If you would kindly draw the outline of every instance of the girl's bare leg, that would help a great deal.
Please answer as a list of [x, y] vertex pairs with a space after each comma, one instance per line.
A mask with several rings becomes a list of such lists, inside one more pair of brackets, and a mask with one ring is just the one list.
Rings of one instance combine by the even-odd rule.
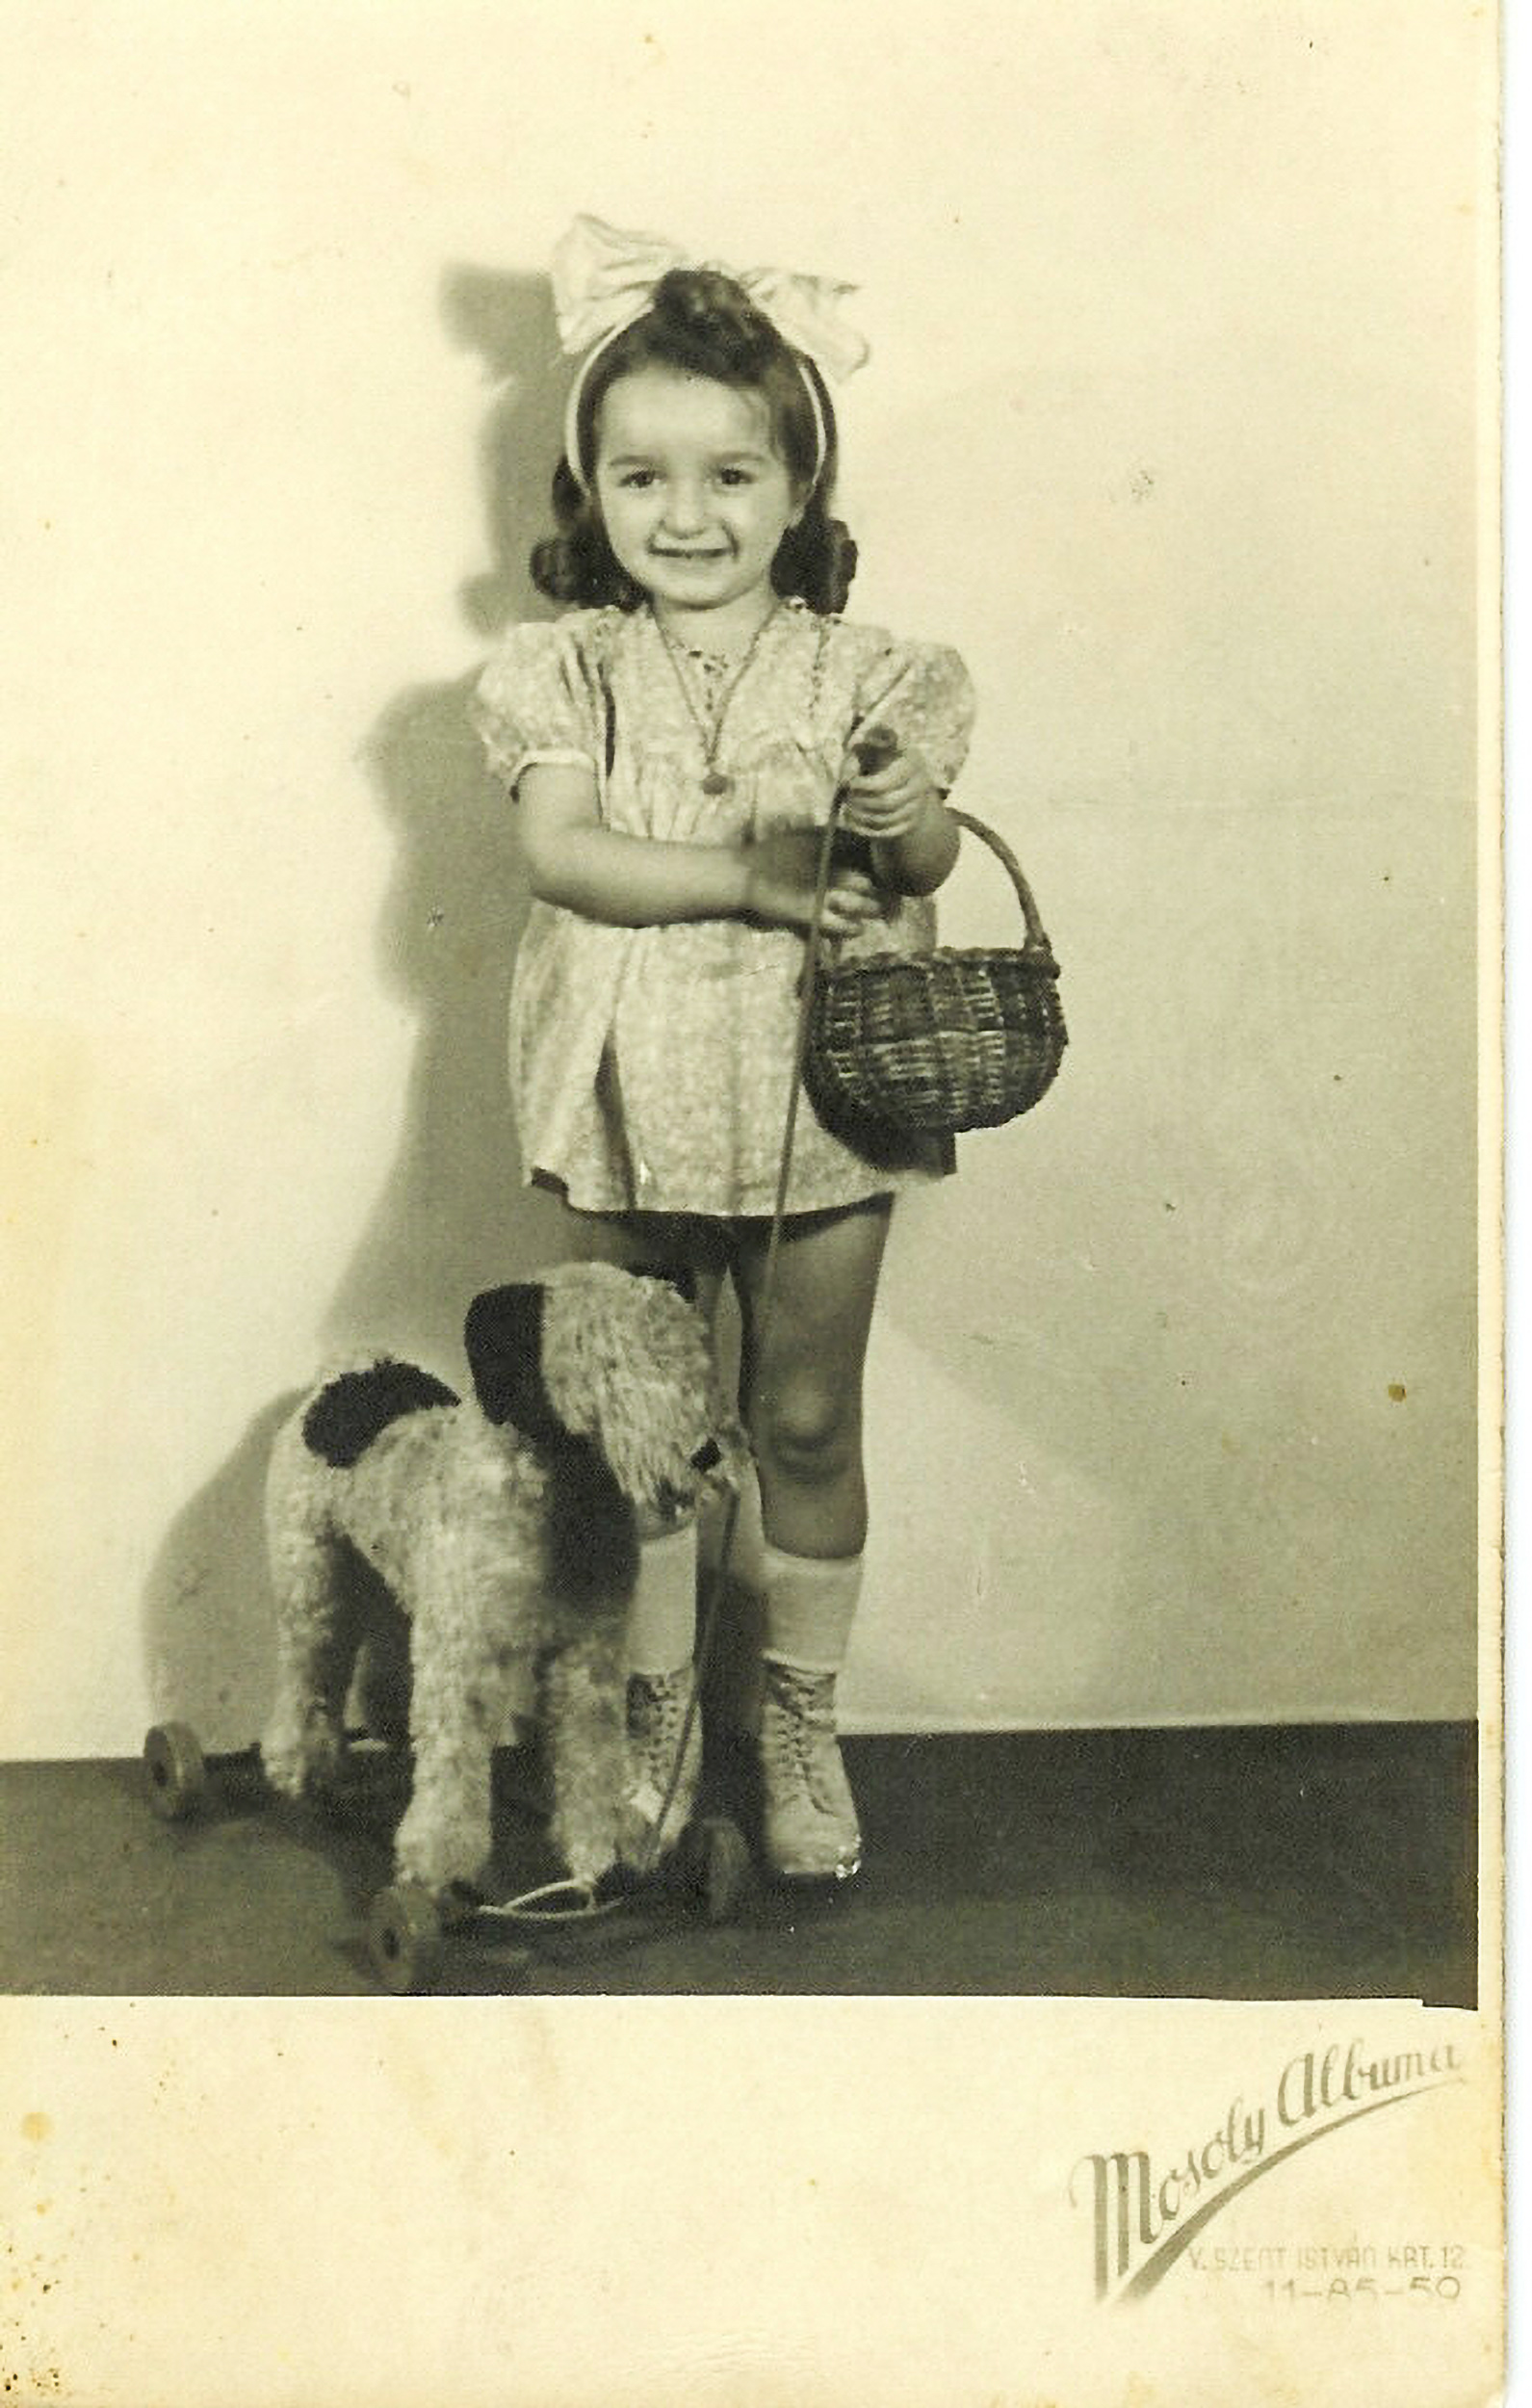
[[[695, 1721], [686, 1742], [685, 1759], [668, 1810], [662, 1814], [682, 1747], [691, 1694], [696, 1639], [697, 1535], [694, 1522], [678, 1528], [646, 1527], [640, 1519], [639, 1571], [626, 1625], [627, 1771], [621, 1842], [625, 1861], [642, 1865], [673, 1845], [690, 1817], [700, 1773], [701, 1735]], [[565, 1219], [573, 1258], [691, 1277], [698, 1306], [711, 1323], [717, 1305], [723, 1259], [718, 1230], [685, 1216], [603, 1216], [570, 1211]]]
[[791, 1878], [844, 1878], [860, 1866], [862, 1836], [835, 1735], [834, 1685], [845, 1655], [859, 1597], [868, 1513], [862, 1445], [863, 1372], [892, 1205], [884, 1197], [846, 1213], [804, 1218], [784, 1231], [772, 1294], [766, 1295], [766, 1237], [753, 1226], [738, 1235], [734, 1269], [744, 1319], [742, 1406], [757, 1451], [763, 1508], [760, 1759], [765, 1849], [773, 1871]]
[[734, 1235], [735, 1274], [743, 1319], [741, 1403], [759, 1466], [765, 1534], [768, 1543], [797, 1557], [838, 1559], [859, 1555], [865, 1542], [868, 1511], [862, 1445], [864, 1366], [892, 1208], [892, 1197], [880, 1197], [844, 1212], [805, 1217], [785, 1226], [766, 1330], [761, 1326], [769, 1231], [761, 1223], [739, 1224]]

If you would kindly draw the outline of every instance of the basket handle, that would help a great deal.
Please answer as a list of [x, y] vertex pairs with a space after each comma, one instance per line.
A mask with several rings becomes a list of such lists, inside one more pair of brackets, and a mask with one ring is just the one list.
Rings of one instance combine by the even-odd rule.
[[960, 826], [979, 838], [995, 854], [1009, 877], [1022, 911], [1026, 932], [1026, 952], [1044, 961], [1057, 976], [1057, 965], [1030, 887], [1012, 850], [997, 832], [977, 817], [948, 803], [948, 816]]

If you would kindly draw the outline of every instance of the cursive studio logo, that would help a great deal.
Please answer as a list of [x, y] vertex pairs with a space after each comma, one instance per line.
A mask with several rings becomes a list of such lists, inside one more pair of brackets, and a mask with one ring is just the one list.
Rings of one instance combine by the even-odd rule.
[[1267, 2091], [1233, 2098], [1219, 2122], [1158, 2164], [1143, 2147], [1086, 2154], [1077, 2160], [1069, 2179], [1070, 2204], [1090, 2213], [1097, 2299], [1140, 2299], [1154, 2290], [1183, 2251], [1234, 2197], [1304, 2148], [1369, 2115], [1464, 2078], [1464, 2053], [1451, 2041], [1429, 2048], [1373, 2056], [1359, 2038], [1290, 2057]]

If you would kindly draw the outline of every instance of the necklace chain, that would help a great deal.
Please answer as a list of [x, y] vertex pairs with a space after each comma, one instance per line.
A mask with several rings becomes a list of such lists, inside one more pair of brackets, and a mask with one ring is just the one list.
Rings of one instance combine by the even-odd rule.
[[684, 653], [699, 662], [722, 665], [722, 656], [710, 655], [681, 644], [666, 628], [657, 612], [652, 614], [684, 703], [697, 733], [704, 760], [703, 791], [713, 797], [728, 793], [733, 780], [716, 767], [716, 758], [729, 707], [754, 658], [767, 628], [772, 624], [781, 606], [777, 599], [755, 632], [715, 701], [710, 699], [707, 716], [694, 695], [683, 664]]

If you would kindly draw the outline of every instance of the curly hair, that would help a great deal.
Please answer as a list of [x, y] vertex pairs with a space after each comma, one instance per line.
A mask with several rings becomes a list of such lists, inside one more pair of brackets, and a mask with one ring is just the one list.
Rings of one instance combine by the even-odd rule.
[[[784, 535], [770, 570], [774, 590], [826, 615], [843, 611], [855, 571], [857, 548], [844, 523], [830, 513], [839, 451], [834, 412], [822, 380], [813, 362], [795, 353], [736, 280], [714, 270], [675, 269], [659, 279], [649, 310], [598, 353], [581, 390], [576, 421], [581, 468], [593, 472], [601, 401], [620, 377], [657, 365], [760, 395], [766, 409], [774, 445], [805, 501], [800, 518]], [[568, 459], [560, 458], [553, 479], [552, 501], [557, 532], [534, 545], [530, 559], [533, 584], [558, 603], [636, 609], [646, 595], [611, 551], [594, 490], [584, 487]], [[819, 421], [824, 431], [824, 458], [819, 457]]]

